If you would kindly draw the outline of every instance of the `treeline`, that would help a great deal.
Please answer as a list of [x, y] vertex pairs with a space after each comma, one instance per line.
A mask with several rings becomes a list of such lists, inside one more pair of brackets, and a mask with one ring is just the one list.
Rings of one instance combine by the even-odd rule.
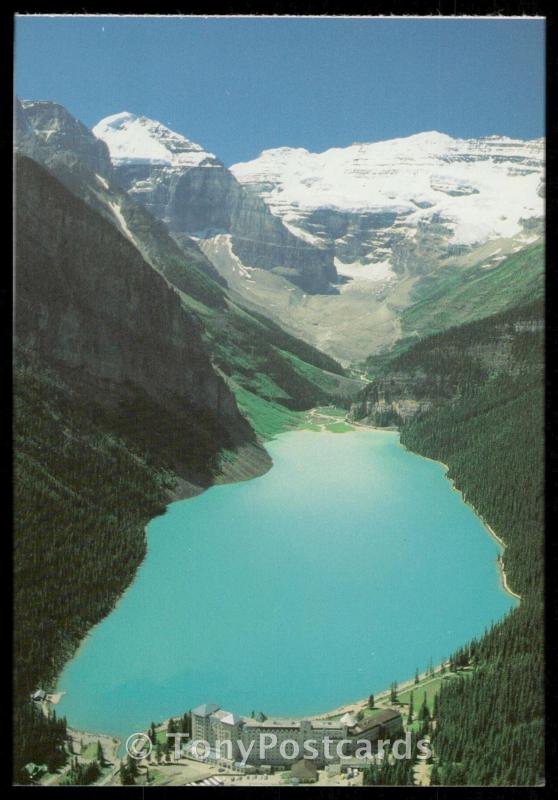
[[542, 589], [543, 581], [543, 434], [543, 389], [540, 375], [513, 378], [501, 376], [474, 395], [462, 399], [407, 424], [402, 430], [401, 442], [413, 450], [449, 465], [448, 476], [462, 492], [464, 497], [491, 526], [507, 545], [503, 560], [509, 584], [520, 595], [535, 595]]
[[[544, 776], [544, 754], [543, 561], [544, 413], [542, 305], [535, 304], [436, 336], [436, 347], [451, 340], [457, 359], [460, 347], [478, 347], [479, 358], [487, 341], [504, 337], [505, 359], [498, 362], [483, 381], [471, 380], [461, 395], [402, 426], [401, 442], [414, 451], [448, 464], [450, 479], [507, 545], [503, 561], [510, 587], [522, 596], [521, 604], [479, 640], [451, 657], [454, 664], [472, 663], [474, 670], [470, 677], [458, 677], [443, 684], [436, 701], [432, 738], [438, 761], [431, 780], [436, 785], [535, 785]], [[432, 352], [429, 340], [404, 355], [407, 364], [420, 363], [422, 353]], [[503, 348], [492, 352], [500, 357]]]

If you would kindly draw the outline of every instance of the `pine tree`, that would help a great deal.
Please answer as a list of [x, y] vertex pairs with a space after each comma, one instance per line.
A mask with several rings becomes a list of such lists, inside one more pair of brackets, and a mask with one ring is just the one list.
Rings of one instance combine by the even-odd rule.
[[411, 691], [410, 695], [409, 706], [407, 722], [410, 725], [413, 721], [414, 708], [413, 703], [413, 692]]

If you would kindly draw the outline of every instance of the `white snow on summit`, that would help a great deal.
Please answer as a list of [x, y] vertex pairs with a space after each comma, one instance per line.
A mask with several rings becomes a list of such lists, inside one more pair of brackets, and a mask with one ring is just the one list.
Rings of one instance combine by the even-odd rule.
[[160, 123], [142, 116], [137, 116], [128, 112], [122, 112], [102, 119], [92, 130], [95, 136], [107, 144], [113, 163], [118, 166], [125, 164], [146, 164], [175, 167], [189, 167], [200, 166], [204, 162], [204, 166], [211, 166], [219, 163], [214, 155], [206, 151], [200, 146], [166, 127]]
[[403, 138], [331, 149], [321, 153], [312, 153], [302, 148], [283, 147], [265, 151], [253, 161], [233, 165], [230, 169], [239, 181], [258, 193], [274, 213], [301, 236], [305, 218], [315, 209], [331, 209], [342, 212], [365, 213], [395, 213], [412, 233], [420, 223], [441, 220], [452, 230], [451, 242], [458, 244], [475, 244], [493, 237], [513, 236], [521, 230], [521, 219], [544, 216], [544, 201], [537, 192], [544, 174], [544, 139], [526, 141], [496, 136], [468, 140], [456, 139], [440, 132], [426, 132]]

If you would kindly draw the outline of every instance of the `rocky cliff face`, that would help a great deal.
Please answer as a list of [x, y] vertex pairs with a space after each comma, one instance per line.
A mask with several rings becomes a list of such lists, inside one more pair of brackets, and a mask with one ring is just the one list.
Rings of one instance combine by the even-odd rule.
[[[16, 273], [16, 339], [44, 361], [60, 368], [72, 383], [83, 388], [89, 400], [116, 413], [122, 412], [128, 426], [157, 428], [157, 417], [166, 417], [177, 432], [173, 466], [178, 470], [189, 463], [188, 478], [197, 459], [191, 457], [197, 450], [200, 476], [205, 475], [209, 453], [204, 450], [253, 442], [255, 438], [224, 382], [214, 371], [202, 342], [199, 322], [185, 310], [176, 291], [144, 261], [134, 246], [118, 231], [31, 159], [19, 156], [17, 164]], [[145, 409], [149, 409], [149, 419], [141, 418]]]
[[333, 149], [317, 154], [298, 148], [279, 148], [263, 152], [256, 160], [231, 166], [231, 171], [242, 184], [263, 199], [270, 210], [294, 232], [310, 241], [334, 248], [338, 273], [354, 278], [356, 274], [376, 274], [381, 267], [388, 277], [422, 274], [436, 267], [440, 259], [448, 255], [459, 254], [490, 239], [508, 238], [527, 233], [523, 222], [540, 220], [543, 216], [544, 140], [524, 141], [495, 136], [474, 140], [458, 140], [441, 133], [431, 132], [400, 139]]
[[106, 178], [112, 177], [112, 165], [108, 149], [105, 143], [91, 135], [91, 131], [73, 116], [61, 105], [47, 101], [16, 101], [16, 138], [22, 138], [25, 133], [33, 133], [32, 141], [27, 139], [27, 154], [36, 160], [49, 166], [63, 164], [74, 170], [87, 169]]
[[362, 392], [359, 399], [351, 405], [349, 416], [353, 421], [371, 425], [377, 427], [384, 427], [397, 426], [430, 409], [435, 401], [433, 396], [416, 399], [416, 389], [415, 376], [404, 373], [395, 373], [388, 378], [375, 380], [367, 389]]
[[509, 378], [525, 373], [525, 355], [532, 352], [531, 343], [541, 341], [544, 324], [543, 301], [539, 300], [450, 330], [444, 333], [428, 337], [392, 360], [362, 392], [352, 405], [349, 416], [354, 420], [378, 426], [401, 425], [441, 404], [462, 397], [472, 384], [478, 386], [499, 375], [505, 375]]
[[124, 112], [100, 121], [93, 130], [95, 135], [107, 143], [111, 154], [115, 176], [120, 185], [135, 199], [139, 200], [177, 236], [185, 234], [205, 239], [224, 233], [230, 233], [233, 251], [245, 266], [270, 270], [282, 275], [309, 292], [331, 291], [330, 284], [337, 280], [331, 247], [317, 243], [311, 243], [292, 234], [277, 216], [273, 215], [258, 196], [245, 190], [231, 173], [214, 155], [155, 121]]

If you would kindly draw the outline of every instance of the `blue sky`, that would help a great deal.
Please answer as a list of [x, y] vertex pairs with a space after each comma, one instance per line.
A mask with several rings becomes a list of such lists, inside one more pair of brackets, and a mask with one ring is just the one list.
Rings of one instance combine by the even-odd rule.
[[49, 99], [60, 103], [90, 127], [105, 116], [124, 110], [155, 118], [217, 154], [227, 164], [256, 157], [264, 149], [280, 146], [297, 146], [316, 151], [360, 141], [376, 141], [434, 129], [460, 138], [499, 134], [528, 139], [544, 135], [544, 22], [540, 20], [444, 20], [192, 18], [121, 18], [97, 17], [19, 17], [16, 21], [16, 93], [23, 99]]

